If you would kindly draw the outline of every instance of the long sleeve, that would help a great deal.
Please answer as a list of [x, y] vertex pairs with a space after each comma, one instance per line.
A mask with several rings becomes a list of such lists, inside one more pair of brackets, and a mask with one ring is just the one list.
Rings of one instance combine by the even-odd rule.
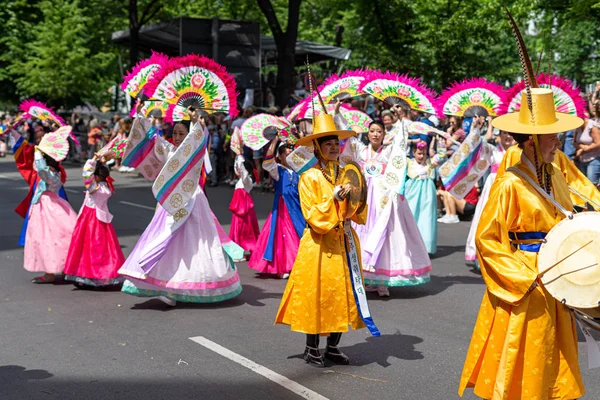
[[[509, 237], [509, 226], [516, 226], [516, 221], [521, 211], [519, 205], [518, 190], [513, 183], [519, 178], [508, 176], [493, 185], [487, 204], [482, 213], [478, 226], [476, 236], [476, 242], [482, 274], [488, 289], [492, 294], [505, 302], [513, 305], [522, 300], [537, 277], [536, 266], [527, 266], [528, 256], [518, 256], [516, 251], [511, 248]], [[530, 262], [535, 262], [536, 257], [531, 257]]]
[[52, 171], [47, 165], [45, 160], [42, 155], [38, 150], [35, 154], [35, 161], [38, 172], [40, 179], [44, 181], [49, 187], [49, 189], [57, 193], [62, 185], [60, 173]]
[[[557, 151], [556, 155], [555, 164], [558, 164], [559, 168], [563, 173], [569, 186], [588, 198], [593, 201], [596, 205], [600, 205], [600, 192], [597, 188], [577, 167], [562, 151]], [[579, 199], [579, 196], [574, 195], [570, 196], [575, 200]], [[582, 203], [586, 199], [581, 199]], [[577, 203], [581, 203], [578, 200]]]
[[275, 160], [275, 155], [271, 155], [263, 161], [262, 166], [264, 170], [268, 172], [272, 179], [276, 181], [280, 180], [279, 179], [279, 174], [278, 165]]
[[14, 155], [15, 162], [18, 170], [22, 176], [29, 185], [32, 185], [37, 177], [33, 167], [34, 165], [34, 146], [30, 144], [19, 134], [13, 131], [11, 134], [11, 138], [14, 133], [16, 140], [12, 147], [12, 151]]
[[298, 187], [302, 211], [305, 219], [309, 226], [318, 234], [326, 234], [340, 224], [340, 219], [338, 215], [338, 205], [333, 195], [321, 197], [321, 183], [317, 175], [318, 171], [313, 168], [300, 176]]
[[97, 189], [97, 184], [94, 179], [94, 173], [97, 163], [95, 159], [90, 159], [86, 161], [86, 162], [82, 170], [82, 176], [86, 190], [92, 192]]

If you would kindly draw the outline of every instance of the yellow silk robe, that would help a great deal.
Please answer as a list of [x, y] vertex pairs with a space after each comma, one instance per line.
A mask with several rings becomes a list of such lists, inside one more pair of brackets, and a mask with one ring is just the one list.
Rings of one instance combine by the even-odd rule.
[[[510, 243], [508, 232], [549, 232], [564, 216], [529, 184], [513, 173], [506, 172], [497, 177], [492, 187], [489, 199], [484, 209], [477, 229], [476, 242], [481, 270], [487, 289], [482, 301], [462, 374], [458, 393], [461, 397], [466, 387], [474, 387], [474, 393], [482, 398], [510, 400], [515, 399], [574, 399], [583, 395], [584, 389], [579, 369], [577, 339], [575, 322], [567, 308], [554, 298], [540, 285], [528, 293], [537, 276], [537, 253], [515, 250]], [[564, 175], [555, 168], [552, 183], [554, 198], [567, 210], [573, 209]], [[535, 173], [522, 161], [515, 166], [524, 171], [535, 181]]]
[[[596, 187], [577, 167], [567, 156], [564, 152], [558, 150], [553, 163], [564, 175], [569, 186], [573, 188], [596, 203], [600, 205], [600, 192]], [[497, 173], [497, 177], [504, 173], [506, 169], [516, 164], [521, 158], [522, 151], [516, 144], [507, 150], [499, 167]], [[584, 200], [572, 193], [570, 195], [574, 204], [584, 205]]]
[[[343, 224], [344, 204], [334, 199], [333, 185], [326, 180], [319, 169], [311, 168], [300, 176], [298, 188], [302, 211], [307, 224], [300, 242], [297, 256], [281, 302], [275, 323], [290, 325], [291, 330], [311, 334], [327, 334], [333, 332], [347, 332], [350, 324], [353, 329], [365, 328], [355, 302], [346, 254], [345, 239]], [[366, 223], [367, 207], [363, 211], [351, 219], [357, 223], [362, 224]], [[356, 232], [352, 231], [360, 262], [360, 246]]]

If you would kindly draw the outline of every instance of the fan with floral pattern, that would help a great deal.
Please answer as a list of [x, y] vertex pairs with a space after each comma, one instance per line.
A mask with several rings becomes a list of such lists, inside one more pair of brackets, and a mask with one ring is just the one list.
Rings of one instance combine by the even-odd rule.
[[[363, 93], [359, 89], [361, 83], [372, 71], [355, 70], [353, 71], [349, 71], [339, 76], [334, 74], [327, 79], [318, 89], [325, 104], [330, 103], [334, 103], [338, 100], [343, 100], [362, 95]], [[314, 101], [318, 101], [315, 94]]]
[[270, 114], [257, 114], [247, 119], [241, 126], [241, 135], [245, 145], [256, 151], [268, 144], [271, 140], [277, 136], [280, 130], [286, 128], [283, 122], [277, 117]]
[[121, 84], [121, 88], [132, 97], [136, 98], [142, 91], [144, 87], [154, 76], [160, 69], [165, 67], [169, 60], [168, 56], [157, 52], [153, 52], [150, 58], [141, 61], [135, 66], [132, 69], [124, 78], [124, 82]]
[[53, 132], [51, 132], [43, 136], [41, 141], [37, 148], [58, 162], [64, 160], [68, 154], [69, 150], [69, 144], [67, 139], [71, 133], [73, 127], [69, 126], [64, 126]]
[[[545, 73], [542, 73], [537, 76], [537, 82], [539, 87], [553, 90], [555, 107], [557, 112], [575, 115], [583, 119], [586, 107], [586, 102], [582, 95], [580, 90], [568, 79], [554, 75], [550, 75]], [[525, 81], [520, 81], [504, 92], [503, 104], [499, 110], [503, 113], [511, 113], [518, 112], [521, 106], [522, 91], [525, 89]]]
[[500, 107], [502, 103], [503, 89], [500, 85], [482, 78], [474, 78], [458, 82], [453, 83], [450, 87], [443, 91], [438, 100], [438, 108], [442, 110], [443, 114], [448, 116], [452, 115], [461, 117], [488, 116], [496, 116], [500, 115]]
[[226, 113], [233, 117], [237, 116], [238, 112], [236, 100], [237, 96], [235, 80], [222, 66], [207, 57], [192, 54], [171, 59], [166, 66], [156, 73], [143, 89], [144, 93], [153, 101], [164, 101], [173, 106], [170, 115], [174, 121], [181, 117], [190, 106], [197, 109], [202, 109], [208, 113], [221, 112]]
[[398, 74], [398, 73], [375, 71], [371, 71], [361, 83], [359, 90], [363, 92], [371, 95], [391, 105], [400, 104], [407, 106], [411, 109], [428, 113], [434, 115], [442, 115], [436, 108], [435, 95], [431, 90], [421, 83], [420, 79]]

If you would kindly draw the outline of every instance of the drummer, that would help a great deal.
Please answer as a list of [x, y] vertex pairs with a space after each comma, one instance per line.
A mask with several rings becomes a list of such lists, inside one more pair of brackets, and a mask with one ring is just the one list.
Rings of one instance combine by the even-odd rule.
[[[525, 101], [519, 112], [498, 117], [491, 123], [498, 129], [512, 133], [522, 151], [521, 160], [495, 181], [487, 204], [482, 213], [476, 235], [476, 246], [482, 274], [487, 287], [481, 305], [463, 370], [458, 392], [461, 397], [467, 387], [473, 387], [476, 395], [486, 399], [577, 399], [585, 393], [578, 362], [578, 345], [574, 319], [568, 308], [552, 297], [544, 287], [539, 285], [537, 254], [542, 239], [564, 216], [554, 203], [572, 211], [573, 205], [564, 175], [552, 163], [561, 143], [557, 133], [579, 128], [583, 123], [580, 118], [556, 112], [551, 90], [538, 88], [532, 82], [530, 107]], [[523, 91], [523, 99], [527, 99], [527, 91]]]
[[[366, 205], [357, 211], [352, 208], [348, 198], [353, 188], [350, 184], [338, 185], [341, 170], [339, 166], [340, 141], [356, 134], [351, 131], [337, 131], [332, 115], [322, 113], [314, 118], [312, 134], [298, 140], [299, 151], [305, 146], [314, 146], [314, 153], [317, 159], [316, 165], [300, 175], [298, 188], [302, 212], [308, 224], [300, 241], [297, 259], [294, 265], [281, 302], [275, 323], [289, 325], [292, 331], [306, 333], [306, 346], [303, 357], [307, 363], [323, 367], [327, 359], [330, 363], [346, 365], [351, 361], [338, 347], [343, 332], [347, 332], [350, 326], [354, 329], [368, 327], [373, 335], [378, 336], [379, 332], [370, 317], [361, 272], [360, 246], [356, 234], [350, 225], [349, 220], [364, 225], [367, 214]], [[328, 336], [324, 358], [319, 349], [319, 336]], [[291, 154], [292, 160], [300, 158], [297, 154]]]

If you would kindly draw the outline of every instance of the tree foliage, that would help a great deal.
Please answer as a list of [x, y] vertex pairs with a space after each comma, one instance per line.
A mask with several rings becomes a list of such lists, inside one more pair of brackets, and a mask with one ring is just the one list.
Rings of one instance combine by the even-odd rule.
[[[343, 64], [344, 68], [366, 67], [388, 69], [422, 77], [427, 84], [439, 91], [455, 80], [480, 75], [502, 83], [515, 81], [521, 74], [516, 47], [503, 8], [505, 3], [520, 24], [533, 60], [544, 48], [545, 54], [540, 70], [547, 71], [549, 59], [552, 71], [576, 80], [580, 85], [592, 83], [600, 78], [600, 66], [597, 61], [600, 44], [600, 1], [595, 0], [392, 0], [302, 0], [297, 38], [327, 44], [335, 44], [341, 37], [341, 46], [353, 49], [352, 57]], [[111, 32], [130, 28], [129, 2], [122, 0], [0, 0], [0, 88], [0, 101], [15, 104], [24, 97], [35, 96], [58, 105], [71, 105], [87, 100], [101, 106], [107, 99], [106, 90], [122, 78], [120, 70], [130, 68], [129, 49], [117, 46], [111, 42]], [[179, 16], [255, 21], [261, 24], [261, 33], [272, 35], [272, 28], [256, 0], [162, 0], [160, 11], [151, 15], [149, 23]], [[271, 0], [272, 9], [283, 33], [287, 31], [290, 0]], [[151, 0], [137, 0], [139, 16]]]

